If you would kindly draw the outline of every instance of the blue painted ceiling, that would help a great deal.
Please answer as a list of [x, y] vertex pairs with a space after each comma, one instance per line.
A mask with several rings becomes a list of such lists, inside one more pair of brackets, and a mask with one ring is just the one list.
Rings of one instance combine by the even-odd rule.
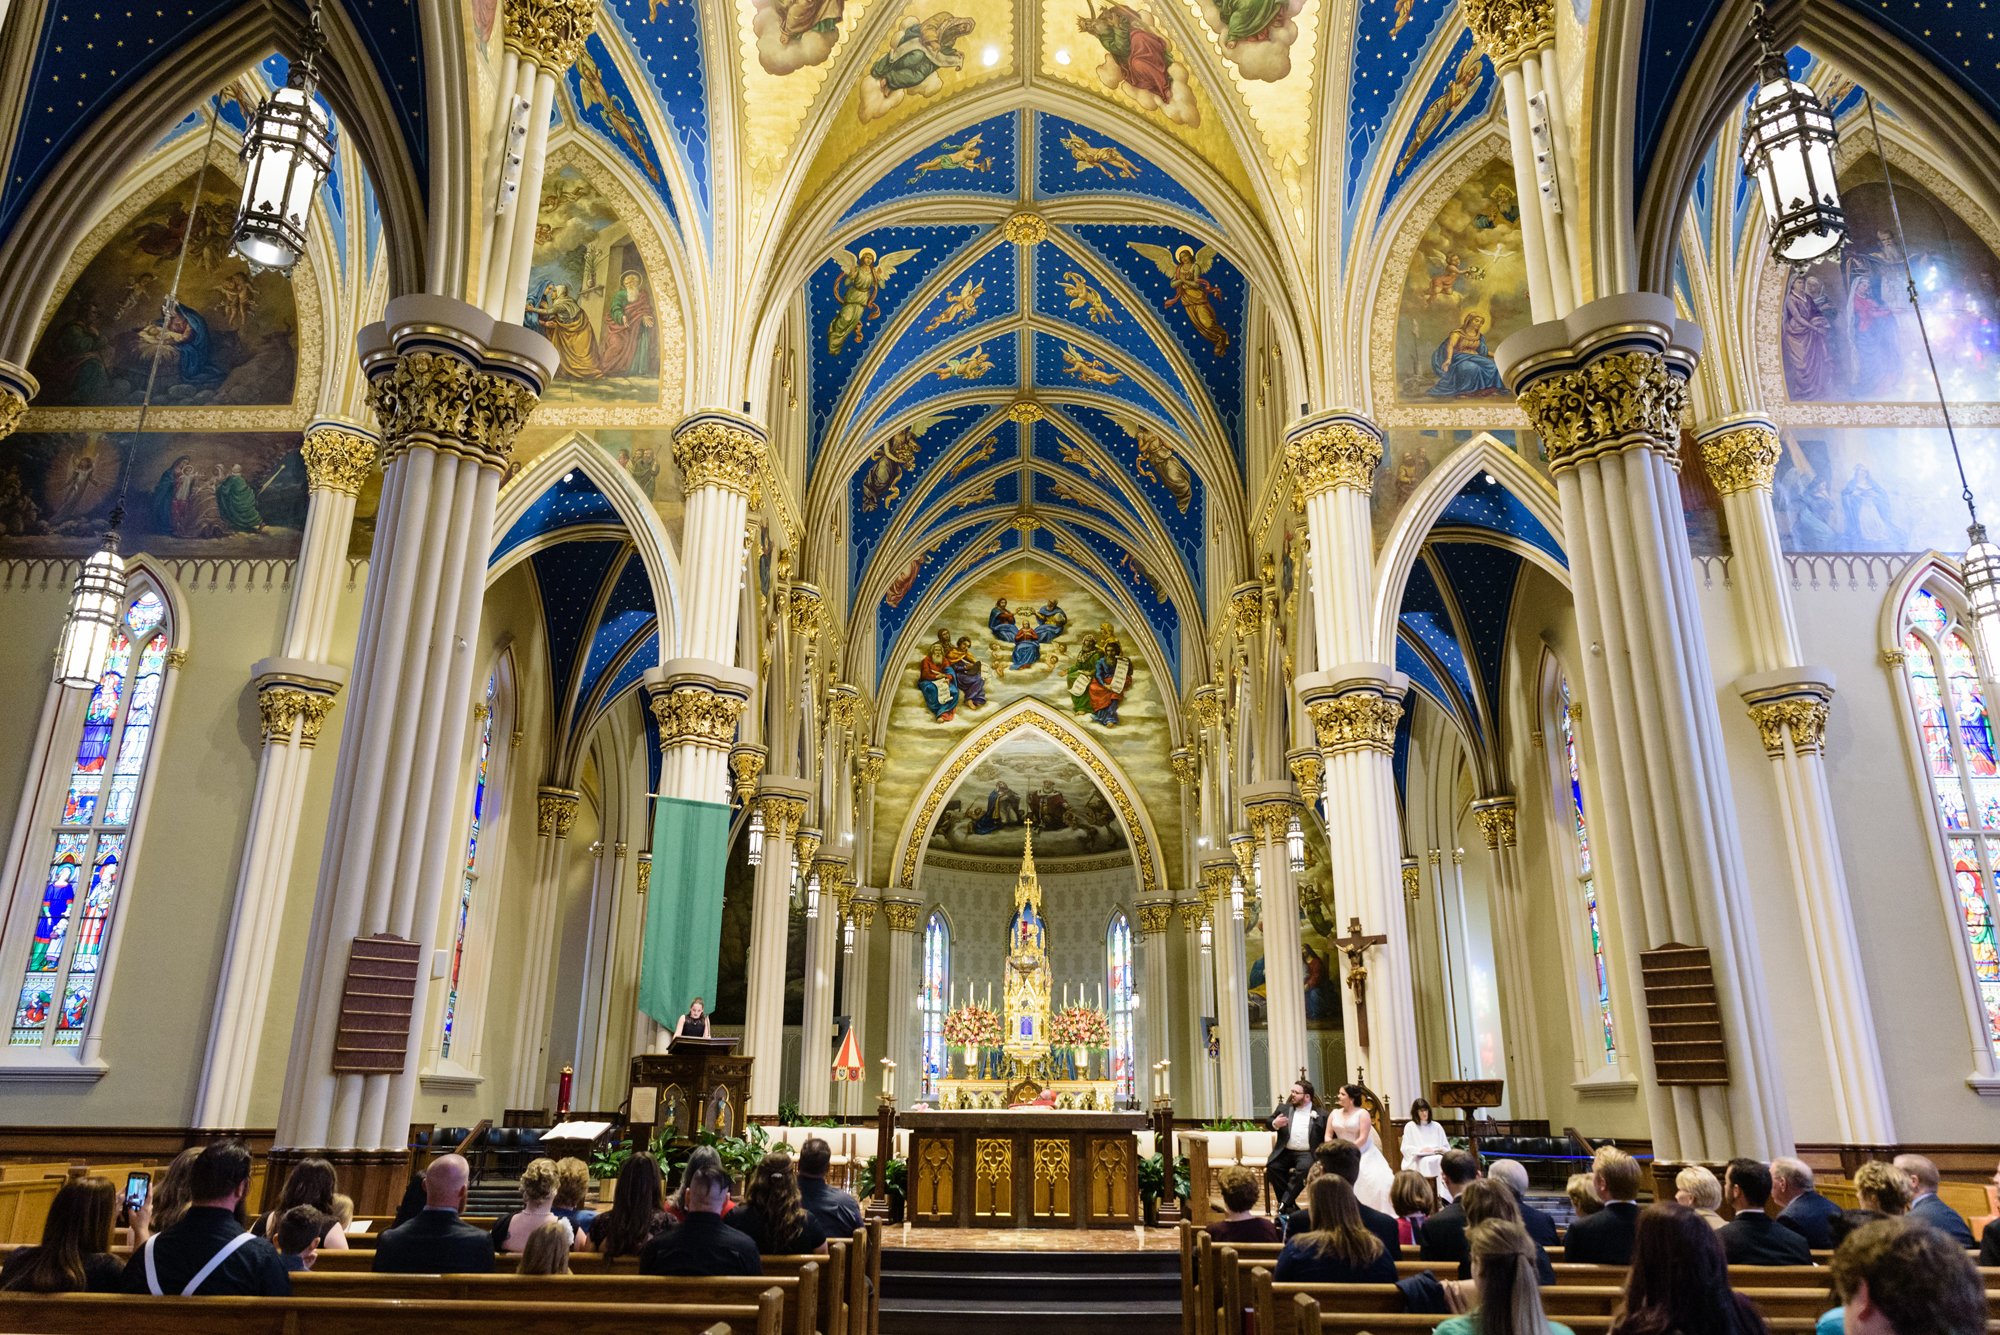
[[657, 611], [644, 563], [627, 540], [565, 541], [532, 554], [529, 563], [539, 596], [548, 648], [551, 697], [556, 705], [551, 721], [558, 753], [572, 756], [599, 717], [638, 682], [644, 671], [660, 662]]

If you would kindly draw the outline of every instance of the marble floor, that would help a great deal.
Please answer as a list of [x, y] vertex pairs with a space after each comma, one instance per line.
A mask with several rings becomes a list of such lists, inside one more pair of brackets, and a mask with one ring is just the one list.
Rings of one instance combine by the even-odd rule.
[[1084, 1229], [963, 1229], [919, 1227], [904, 1224], [885, 1227], [883, 1249], [1096, 1252], [1179, 1251], [1178, 1231], [1174, 1228]]

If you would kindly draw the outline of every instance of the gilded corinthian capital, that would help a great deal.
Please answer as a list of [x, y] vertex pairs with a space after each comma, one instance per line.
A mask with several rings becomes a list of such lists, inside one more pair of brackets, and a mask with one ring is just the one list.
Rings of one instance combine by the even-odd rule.
[[1611, 354], [1580, 368], [1544, 377], [1519, 393], [1519, 404], [1546, 442], [1552, 470], [1561, 471], [1597, 457], [1639, 447], [1650, 447], [1678, 468], [1680, 426], [1688, 401], [1686, 382], [1661, 354], [1643, 350]]
[[747, 700], [739, 696], [718, 693], [696, 686], [688, 686], [657, 693], [652, 697], [651, 708], [659, 724], [662, 749], [683, 743], [727, 751], [732, 746], [738, 722], [747, 705]]
[[1705, 467], [1720, 491], [1726, 495], [1757, 489], [1771, 491], [1780, 450], [1779, 436], [1774, 426], [1763, 418], [1745, 418], [1719, 424], [1704, 431], [1698, 438]]
[[0, 438], [4, 438], [15, 431], [39, 390], [37, 379], [22, 368], [0, 360]]
[[1307, 706], [1322, 752], [1326, 754], [1369, 749], [1392, 754], [1396, 729], [1403, 711], [1399, 700], [1375, 694], [1355, 694], [1309, 701]]
[[370, 406], [382, 428], [386, 460], [416, 445], [464, 455], [503, 469], [510, 462], [514, 440], [538, 402], [538, 394], [517, 379], [478, 368], [454, 355], [416, 350], [397, 358], [390, 368], [372, 376], [369, 391]]
[[684, 418], [674, 433], [673, 455], [684, 481], [684, 490], [690, 497], [703, 487], [718, 486], [749, 497], [756, 488], [767, 446], [762, 428], [748, 418], [713, 410]]
[[1795, 753], [1812, 754], [1823, 752], [1824, 734], [1830, 711], [1829, 701], [1823, 699], [1795, 698], [1749, 705], [1748, 711], [1768, 755], [1777, 756], [1783, 753], [1788, 731]]
[[373, 469], [379, 442], [373, 435], [345, 422], [324, 419], [314, 422], [306, 432], [300, 449], [311, 491], [329, 491], [357, 497]]
[[572, 64], [595, 28], [598, 13], [596, 0], [507, 0], [505, 7], [505, 47], [557, 76]]
[[580, 794], [573, 790], [544, 786], [537, 791], [537, 831], [540, 836], [566, 840], [570, 834], [579, 806]]
[[1374, 474], [1383, 456], [1382, 433], [1376, 425], [1358, 414], [1339, 412], [1307, 418], [1293, 425], [1286, 442], [1286, 459], [1296, 491], [1309, 498], [1336, 488], [1350, 488], [1366, 492], [1372, 488]]
[[1461, 11], [1470, 30], [1492, 60], [1497, 72], [1503, 73], [1530, 55], [1554, 43], [1554, 16], [1552, 0], [1462, 0]]
[[1481, 830], [1488, 850], [1497, 851], [1503, 847], [1515, 847], [1517, 840], [1516, 803], [1512, 796], [1478, 800], [1473, 803], [1473, 814]]

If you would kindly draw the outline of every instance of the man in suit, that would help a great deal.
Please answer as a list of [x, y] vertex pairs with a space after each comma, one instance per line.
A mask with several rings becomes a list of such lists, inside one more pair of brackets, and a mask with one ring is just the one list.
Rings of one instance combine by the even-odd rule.
[[1812, 1265], [1811, 1249], [1803, 1236], [1779, 1225], [1763, 1208], [1771, 1195], [1772, 1175], [1769, 1168], [1759, 1160], [1741, 1158], [1730, 1161], [1725, 1173], [1724, 1194], [1735, 1216], [1717, 1232], [1730, 1265]]
[[1640, 1209], [1635, 1200], [1641, 1181], [1641, 1168], [1635, 1159], [1612, 1146], [1598, 1148], [1593, 1160], [1593, 1187], [1600, 1200], [1605, 1202], [1603, 1210], [1572, 1223], [1564, 1239], [1565, 1263], [1629, 1266]]
[[1465, 1150], [1452, 1149], [1444, 1153], [1440, 1160], [1440, 1174], [1453, 1201], [1425, 1220], [1420, 1255], [1424, 1261], [1469, 1267], [1470, 1253], [1467, 1237], [1468, 1221], [1460, 1197], [1467, 1186], [1480, 1176], [1477, 1160]]
[[424, 1274], [431, 1273], [491, 1273], [494, 1269], [494, 1244], [490, 1233], [463, 1223], [458, 1216], [466, 1201], [470, 1168], [464, 1156], [448, 1153], [434, 1161], [424, 1175], [425, 1208], [410, 1222], [390, 1229], [380, 1235], [371, 1268], [378, 1273]]
[[1909, 1174], [1916, 1184], [1916, 1195], [1908, 1210], [1910, 1217], [1924, 1220], [1964, 1247], [1971, 1248], [1975, 1245], [1969, 1225], [1964, 1217], [1940, 1198], [1937, 1193], [1941, 1178], [1937, 1166], [1926, 1157], [1915, 1154], [1902, 1154], [1894, 1158], [1893, 1165]]
[[1489, 1165], [1488, 1176], [1503, 1183], [1512, 1189], [1518, 1206], [1523, 1226], [1531, 1238], [1543, 1248], [1560, 1245], [1558, 1231], [1553, 1218], [1545, 1212], [1527, 1202], [1528, 1179], [1525, 1167], [1516, 1160], [1498, 1160]]
[[1780, 1208], [1776, 1223], [1804, 1237], [1810, 1249], [1830, 1249], [1834, 1246], [1829, 1222], [1842, 1213], [1841, 1207], [1817, 1191], [1812, 1169], [1801, 1160], [1791, 1157], [1782, 1157], [1771, 1162], [1772, 1198]]
[[1265, 1169], [1265, 1180], [1281, 1216], [1292, 1213], [1312, 1159], [1313, 1150], [1325, 1140], [1326, 1114], [1316, 1108], [1314, 1090], [1310, 1081], [1303, 1079], [1293, 1084], [1286, 1099], [1267, 1119], [1267, 1125], [1277, 1135]]
[[[1351, 1142], [1336, 1139], [1333, 1143], [1320, 1143], [1312, 1153], [1313, 1165], [1306, 1177], [1306, 1183], [1323, 1174], [1338, 1175], [1352, 1185], [1358, 1180], [1362, 1152]], [[1389, 1256], [1393, 1258], [1400, 1255], [1400, 1235], [1396, 1218], [1356, 1201], [1365, 1228], [1381, 1241]], [[1287, 1239], [1312, 1231], [1308, 1211], [1302, 1208], [1284, 1217], [1283, 1236]]]
[[852, 1194], [829, 1185], [826, 1180], [831, 1158], [831, 1147], [823, 1138], [811, 1137], [800, 1148], [797, 1164], [801, 1203], [808, 1215], [828, 1238], [848, 1238], [862, 1223], [862, 1208]]

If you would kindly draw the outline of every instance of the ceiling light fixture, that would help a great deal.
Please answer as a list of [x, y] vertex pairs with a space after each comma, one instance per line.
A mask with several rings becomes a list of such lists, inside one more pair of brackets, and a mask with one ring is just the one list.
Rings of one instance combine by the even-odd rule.
[[1769, 224], [1769, 244], [1772, 257], [1795, 268], [1837, 257], [1847, 238], [1847, 222], [1839, 198], [1833, 155], [1839, 137], [1833, 121], [1809, 86], [1792, 79], [1784, 55], [1775, 48], [1763, 3], [1753, 5], [1750, 31], [1759, 48], [1758, 70], [1759, 84], [1745, 121], [1740, 151], [1744, 172], [1758, 182]]
[[234, 250], [255, 272], [269, 270], [288, 276], [306, 248], [306, 228], [313, 198], [333, 163], [332, 124], [316, 100], [316, 63], [323, 44], [320, 7], [316, 0], [309, 6], [309, 26], [302, 60], [289, 66], [285, 87], [273, 91], [258, 109], [245, 134], [241, 154], [247, 169], [233, 237]]

